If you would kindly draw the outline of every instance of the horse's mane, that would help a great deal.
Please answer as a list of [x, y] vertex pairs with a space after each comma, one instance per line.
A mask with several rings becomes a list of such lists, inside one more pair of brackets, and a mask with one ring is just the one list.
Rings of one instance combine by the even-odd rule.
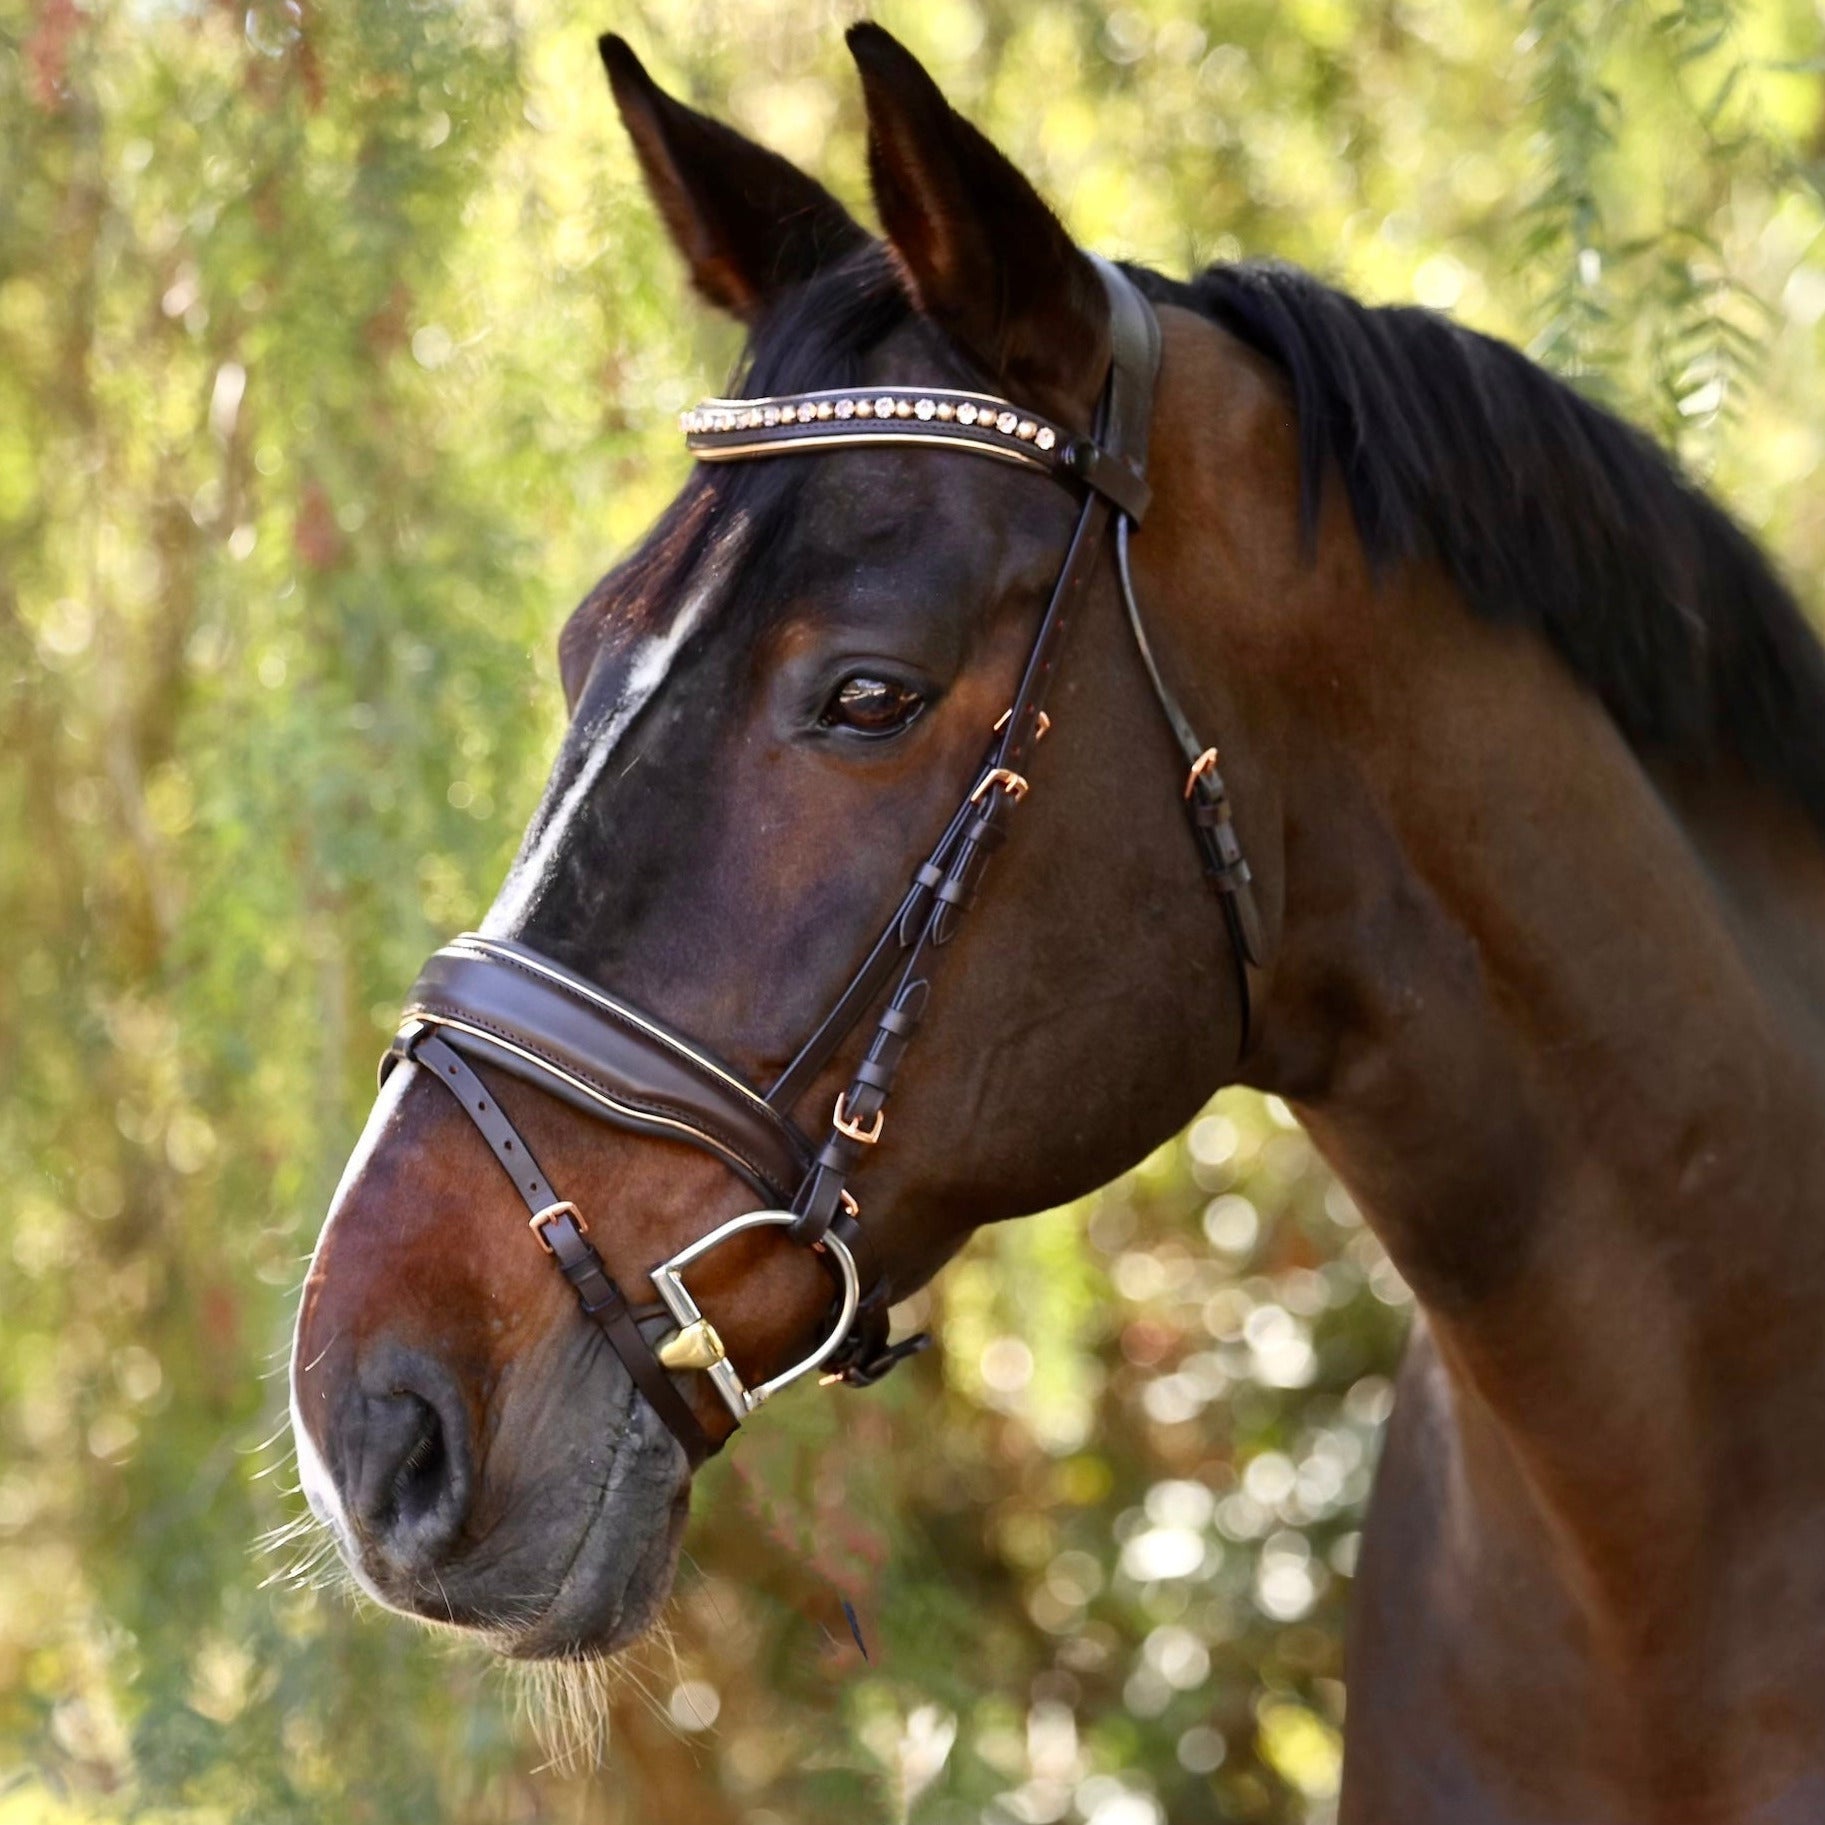
[[[1647, 757], [1734, 755], [1753, 775], [1791, 796], [1825, 832], [1825, 652], [1791, 594], [1747, 534], [1644, 435], [1559, 382], [1514, 348], [1417, 307], [1367, 307], [1304, 273], [1274, 263], [1217, 264], [1185, 283], [1130, 266], [1129, 274], [1152, 300], [1194, 309], [1273, 361], [1288, 375], [1300, 428], [1303, 524], [1313, 534], [1328, 467], [1335, 461], [1371, 562], [1380, 570], [1427, 557], [1443, 566], [1476, 614], [1537, 629], [1602, 702], [1629, 742]], [[853, 384], [867, 355], [911, 314], [887, 254], [876, 244], [788, 292], [756, 331], [739, 391], [761, 394]], [[795, 464], [754, 464], [706, 483], [777, 526], [796, 486]]]
[[1328, 464], [1337, 463], [1365, 548], [1378, 567], [1431, 556], [1452, 576], [1476, 614], [1537, 629], [1599, 698], [1637, 751], [1669, 757], [1727, 752], [1798, 803], [1825, 831], [1825, 652], [1792, 596], [1747, 534], [1643, 434], [1570, 390], [1512, 347], [1417, 307], [1368, 308], [1296, 269], [1254, 263], [1213, 266], [1186, 284], [1136, 269], [1130, 274], [1152, 299], [1193, 308], [1275, 362], [1289, 376], [1300, 429], [1303, 521], [1313, 531]]

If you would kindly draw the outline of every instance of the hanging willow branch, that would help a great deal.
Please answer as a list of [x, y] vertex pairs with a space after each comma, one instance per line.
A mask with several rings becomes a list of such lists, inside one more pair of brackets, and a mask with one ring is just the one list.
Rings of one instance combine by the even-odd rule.
[[[1714, 462], [1718, 435], [1737, 424], [1762, 372], [1771, 309], [1736, 268], [1724, 238], [1731, 184], [1750, 172], [1775, 191], [1799, 181], [1754, 106], [1756, 64], [1740, 41], [1737, 0], [1692, 0], [1657, 11], [1607, 0], [1532, 0], [1523, 47], [1533, 66], [1527, 99], [1541, 168], [1524, 213], [1520, 254], [1542, 283], [1530, 352], [1583, 390], [1630, 413], [1701, 470]], [[1659, 196], [1641, 196], [1635, 167], [1645, 141], [1634, 140], [1616, 89], [1624, 74], [1648, 70], [1680, 116], [1698, 156], [1676, 160]]]

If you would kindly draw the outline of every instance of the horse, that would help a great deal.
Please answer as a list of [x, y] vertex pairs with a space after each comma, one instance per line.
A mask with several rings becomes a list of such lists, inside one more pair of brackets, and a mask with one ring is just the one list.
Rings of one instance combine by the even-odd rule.
[[697, 465], [648, 538], [575, 609], [558, 644], [569, 721], [544, 795], [484, 925], [428, 965], [318, 1242], [296, 1321], [291, 1407], [305, 1493], [374, 1597], [530, 1660], [613, 1656], [650, 1624], [672, 1581], [694, 1468], [780, 1383], [817, 1366], [866, 1383], [900, 1358], [884, 1320], [981, 1226], [1076, 1199], [1137, 1162], [1231, 1083], [1285, 1098], [1387, 1247], [1418, 1301], [1364, 1533], [1349, 1637], [1344, 1822], [1795, 1821], [1825, 1817], [1825, 725], [1825, 658], [1793, 599], [1745, 533], [1646, 439], [1505, 346], [1422, 310], [1367, 307], [1290, 268], [1221, 264], [1186, 282], [1096, 261], [895, 39], [853, 26], [879, 237], [793, 165], [663, 93], [620, 39], [601, 50], [647, 185], [699, 295], [748, 327], [736, 396], [685, 415]]

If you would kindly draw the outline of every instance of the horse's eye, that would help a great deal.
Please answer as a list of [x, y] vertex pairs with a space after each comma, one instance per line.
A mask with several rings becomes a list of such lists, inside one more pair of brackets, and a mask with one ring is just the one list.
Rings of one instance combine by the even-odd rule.
[[925, 707], [925, 699], [916, 691], [896, 681], [859, 674], [846, 679], [831, 696], [819, 721], [823, 727], [842, 728], [867, 736], [882, 737], [898, 733], [911, 724]]

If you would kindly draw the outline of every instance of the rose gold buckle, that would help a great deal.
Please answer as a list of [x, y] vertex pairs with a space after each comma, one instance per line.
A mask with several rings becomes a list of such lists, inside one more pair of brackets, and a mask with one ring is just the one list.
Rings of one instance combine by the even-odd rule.
[[1029, 783], [1024, 777], [1009, 769], [998, 767], [989, 770], [971, 793], [969, 803], [980, 803], [992, 786], [999, 785], [1004, 792], [1016, 802], [1024, 798], [1029, 789]]
[[[1038, 714], [1037, 731], [1036, 740], [1043, 740], [1051, 726], [1051, 720], [1048, 714], [1042, 710]], [[1011, 719], [1013, 711], [1011, 707], [1004, 710], [993, 726], [992, 732], [999, 733], [1005, 729]]]
[[547, 1206], [530, 1217], [528, 1225], [543, 1251], [553, 1256], [556, 1252], [544, 1232], [547, 1225], [566, 1216], [573, 1222], [580, 1233], [587, 1233], [588, 1225], [575, 1204], [568, 1201], [558, 1201]]
[[845, 1091], [837, 1099], [832, 1120], [837, 1131], [860, 1144], [873, 1145], [879, 1141], [884, 1125], [884, 1109], [876, 1110], [871, 1126], [865, 1129], [849, 1115]]
[[1186, 800], [1191, 799], [1199, 778], [1215, 769], [1218, 763], [1218, 750], [1213, 747], [1203, 751], [1191, 765], [1185, 783], [1183, 795]]

